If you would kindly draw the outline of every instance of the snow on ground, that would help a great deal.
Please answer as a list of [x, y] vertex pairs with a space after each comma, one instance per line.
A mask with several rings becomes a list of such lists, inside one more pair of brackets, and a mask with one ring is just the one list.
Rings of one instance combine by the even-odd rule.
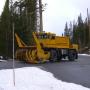
[[0, 70], [0, 90], [90, 90], [89, 88], [83, 87], [83, 86], [71, 83], [64, 82], [55, 78], [52, 73], [44, 71], [38, 68], [34, 67], [27, 67], [23, 68], [15, 69], [15, 73], [16, 79], [15, 77], [16, 83], [15, 87], [14, 88], [13, 81], [13, 70], [11, 69], [4, 70]]
[[0, 62], [8, 62], [5, 60], [1, 60], [0, 58]]
[[89, 54], [77, 54], [79, 55], [86, 56], [90, 56]]

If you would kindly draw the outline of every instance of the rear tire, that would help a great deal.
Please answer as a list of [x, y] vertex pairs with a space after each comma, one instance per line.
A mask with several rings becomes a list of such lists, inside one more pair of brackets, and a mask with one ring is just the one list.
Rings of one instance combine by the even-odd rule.
[[73, 50], [69, 50], [68, 55], [69, 62], [70, 61], [75, 61], [75, 56]]
[[75, 59], [78, 59], [78, 54], [76, 50], [74, 51]]

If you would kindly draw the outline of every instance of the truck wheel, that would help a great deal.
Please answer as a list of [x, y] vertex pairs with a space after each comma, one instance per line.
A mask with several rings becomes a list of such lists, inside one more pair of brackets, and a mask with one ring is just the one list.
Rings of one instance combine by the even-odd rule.
[[56, 50], [51, 50], [50, 53], [50, 61], [52, 62], [57, 60], [57, 54]]
[[74, 54], [75, 55], [75, 59], [78, 59], [78, 54], [76, 50]]
[[78, 59], [78, 54], [76, 54], [76, 58], [74, 59]]
[[73, 50], [70, 50], [68, 54], [68, 57], [69, 61], [74, 61], [75, 60], [75, 56], [74, 55]]
[[62, 55], [61, 50], [57, 50], [57, 61], [60, 62], [62, 58]]

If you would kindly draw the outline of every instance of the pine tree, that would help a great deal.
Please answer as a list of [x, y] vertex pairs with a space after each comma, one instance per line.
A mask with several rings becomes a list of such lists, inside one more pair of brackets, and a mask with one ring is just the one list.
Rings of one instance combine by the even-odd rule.
[[69, 36], [69, 31], [67, 22], [66, 21], [64, 32], [64, 36]]
[[73, 29], [72, 22], [70, 20], [69, 29], [69, 36], [72, 42], [73, 33]]
[[[26, 44], [29, 45], [33, 43], [33, 41], [32, 32], [36, 31], [36, 25], [35, 27], [36, 21], [36, 8], [37, 10], [36, 6], [37, 0], [17, 0], [11, 7], [11, 2], [10, 4], [9, 0], [6, 0], [6, 1], [3, 12], [0, 18], [0, 52], [2, 55], [11, 56], [12, 56], [12, 22], [14, 22], [15, 28], [15, 33], [19, 34], [19, 35]], [[17, 43], [15, 41], [15, 47]]]
[[81, 14], [80, 15], [79, 17], [78, 15], [78, 25], [77, 30], [78, 28], [78, 34], [79, 44], [81, 47], [82, 49], [84, 46], [84, 26]]
[[6, 57], [9, 53], [7, 52], [9, 51], [8, 48], [9, 45], [8, 40], [9, 36], [8, 38], [10, 31], [9, 33], [10, 28], [9, 19], [10, 19], [9, 14], [9, 0], [6, 0], [5, 4], [4, 9], [1, 16], [1, 20], [0, 25], [1, 23], [0, 28], [1, 36], [0, 34], [1, 38], [0, 36], [0, 43], [1, 41], [0, 46], [0, 50], [1, 54], [5, 55]]

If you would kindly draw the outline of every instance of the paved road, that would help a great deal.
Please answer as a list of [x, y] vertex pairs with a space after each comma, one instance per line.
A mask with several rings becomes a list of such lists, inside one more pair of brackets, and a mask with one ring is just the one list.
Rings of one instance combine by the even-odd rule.
[[[54, 74], [55, 77], [59, 79], [67, 82], [74, 83], [82, 85], [86, 87], [89, 87], [90, 89], [90, 56], [79, 56], [79, 59], [77, 61], [71, 62], [67, 61], [63, 61], [59, 63], [52, 63], [40, 64], [36, 65], [28, 64], [17, 62], [15, 62], [15, 66], [16, 68], [25, 67], [34, 67], [32, 66], [38, 67], [45, 70], [50, 72]], [[8, 69], [12, 68], [12, 61], [6, 62], [6, 61], [4, 62], [0, 62], [0, 69]]]

